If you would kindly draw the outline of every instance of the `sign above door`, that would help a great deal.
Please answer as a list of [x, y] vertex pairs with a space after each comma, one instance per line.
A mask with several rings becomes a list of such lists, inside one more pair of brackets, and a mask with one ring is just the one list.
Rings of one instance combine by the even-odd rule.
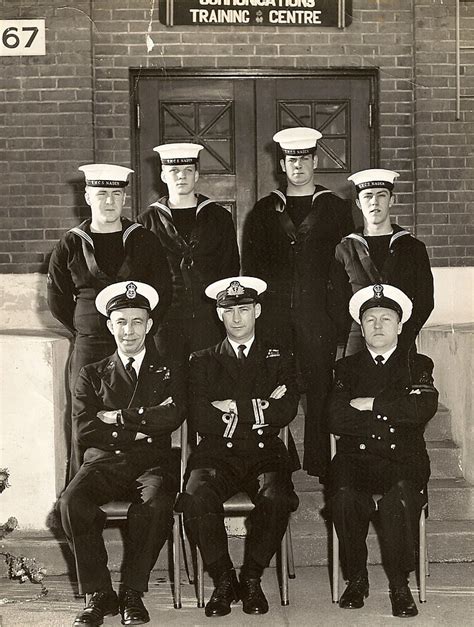
[[249, 26], [289, 26], [312, 27], [310, 26], [346, 28], [352, 21], [352, 0], [185, 0], [159, 0], [159, 21], [166, 26], [184, 25]]

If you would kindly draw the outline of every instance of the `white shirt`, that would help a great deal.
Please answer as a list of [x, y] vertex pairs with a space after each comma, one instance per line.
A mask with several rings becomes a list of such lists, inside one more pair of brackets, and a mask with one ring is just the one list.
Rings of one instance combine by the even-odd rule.
[[236, 356], [238, 357], [239, 352], [238, 347], [244, 344], [245, 348], [243, 352], [246, 358], [255, 339], [255, 336], [246, 342], [236, 342], [232, 340], [229, 338], [227, 338], [232, 347], [234, 351]]
[[[396, 350], [397, 346], [394, 347], [388, 351], [382, 354], [381, 354], [383, 358], [382, 364], [385, 365], [387, 361], [394, 351]], [[373, 352], [372, 350], [368, 349], [375, 363], [377, 364], [376, 358], [380, 353]]]
[[138, 377], [143, 360], [145, 356], [146, 351], [145, 346], [137, 355], [131, 356], [124, 355], [119, 349], [117, 351], [120, 358], [125, 368], [126, 368], [128, 361], [132, 356], [134, 360], [132, 365]]

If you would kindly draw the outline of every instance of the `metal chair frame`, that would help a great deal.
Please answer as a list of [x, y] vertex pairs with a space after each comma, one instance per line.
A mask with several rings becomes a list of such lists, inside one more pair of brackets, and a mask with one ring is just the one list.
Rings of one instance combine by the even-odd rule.
[[[426, 603], [426, 577], [429, 576], [429, 563], [426, 536], [426, 520], [428, 513], [428, 502], [426, 501], [420, 513], [419, 524], [418, 574], [419, 578], [419, 597], [420, 603]], [[332, 523], [332, 599], [333, 603], [337, 603], [339, 599], [339, 539], [337, 535], [334, 523]], [[331, 433], [330, 436], [330, 446], [331, 460], [335, 456], [337, 447], [337, 436]], [[378, 501], [381, 495], [373, 495], [376, 508], [378, 507]]]
[[[184, 528], [182, 522], [182, 518], [180, 513], [174, 512], [174, 521], [172, 533], [173, 575], [173, 594], [174, 608], [179, 609], [182, 607], [180, 578], [181, 572], [181, 553], [183, 553], [185, 563], [185, 567], [189, 577], [184, 541]], [[112, 501], [101, 506], [101, 508], [107, 516], [106, 522], [122, 521], [127, 519], [127, 515], [131, 502], [127, 501]], [[182, 491], [183, 487], [183, 481], [188, 455], [188, 432], [186, 420], [175, 432], [179, 437], [179, 445], [181, 453], [180, 458], [180, 479], [179, 490]], [[181, 548], [181, 543], [183, 543], [183, 551]]]
[[[288, 579], [295, 579], [294, 558], [291, 534], [290, 519], [286, 531], [281, 543], [280, 552], [280, 574], [281, 596], [281, 604], [285, 606], [289, 605], [289, 586]], [[235, 495], [226, 501], [223, 506], [225, 516], [247, 515], [253, 510], [254, 505], [246, 493], [241, 492]], [[197, 605], [200, 608], [204, 607], [204, 566], [200, 552], [197, 548], [196, 553], [196, 583]], [[288, 447], [288, 436], [289, 432], [288, 425], [280, 430], [280, 437], [283, 441], [286, 447]], [[180, 579], [175, 578], [175, 582]]]

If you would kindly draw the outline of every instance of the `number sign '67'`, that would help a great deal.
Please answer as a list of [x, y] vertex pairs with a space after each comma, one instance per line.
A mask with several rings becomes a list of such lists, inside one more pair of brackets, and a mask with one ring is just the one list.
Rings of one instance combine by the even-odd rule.
[[0, 20], [0, 56], [42, 56], [46, 54], [45, 47], [45, 19], [32, 20], [26, 19], [24, 20]]

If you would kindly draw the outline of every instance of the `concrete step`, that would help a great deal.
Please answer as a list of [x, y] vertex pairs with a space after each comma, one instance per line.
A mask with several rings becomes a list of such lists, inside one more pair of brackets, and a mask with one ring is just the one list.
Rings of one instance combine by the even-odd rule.
[[436, 441], [432, 440], [427, 443], [427, 447], [431, 465], [431, 478], [463, 478], [462, 467], [462, 454], [461, 449], [457, 447], [452, 440], [444, 440]]
[[438, 410], [435, 416], [430, 420], [425, 429], [425, 440], [428, 441], [435, 440], [433, 441], [449, 440], [452, 438], [451, 423], [451, 413], [444, 405], [439, 404]]
[[[474, 562], [474, 521], [456, 520], [443, 521], [433, 520], [429, 518], [427, 522], [427, 538], [429, 558], [431, 562]], [[2, 541], [2, 551], [35, 558], [37, 562], [46, 568], [49, 576], [74, 573], [74, 564], [65, 540], [55, 537], [47, 532], [37, 534], [16, 532], [8, 538]], [[297, 567], [305, 566], [324, 565], [328, 563], [329, 548], [327, 528], [325, 522], [319, 521], [302, 529], [292, 520], [291, 528], [295, 563]], [[119, 571], [123, 555], [123, 546], [120, 529], [116, 528], [107, 528], [104, 532], [109, 558], [109, 568], [113, 571]], [[376, 564], [381, 563], [379, 545], [375, 531], [371, 525], [367, 541], [369, 554], [369, 563]], [[241, 564], [244, 547], [243, 537], [229, 537], [230, 553], [236, 566]], [[154, 570], [166, 570], [169, 564], [167, 547], [163, 548]]]

